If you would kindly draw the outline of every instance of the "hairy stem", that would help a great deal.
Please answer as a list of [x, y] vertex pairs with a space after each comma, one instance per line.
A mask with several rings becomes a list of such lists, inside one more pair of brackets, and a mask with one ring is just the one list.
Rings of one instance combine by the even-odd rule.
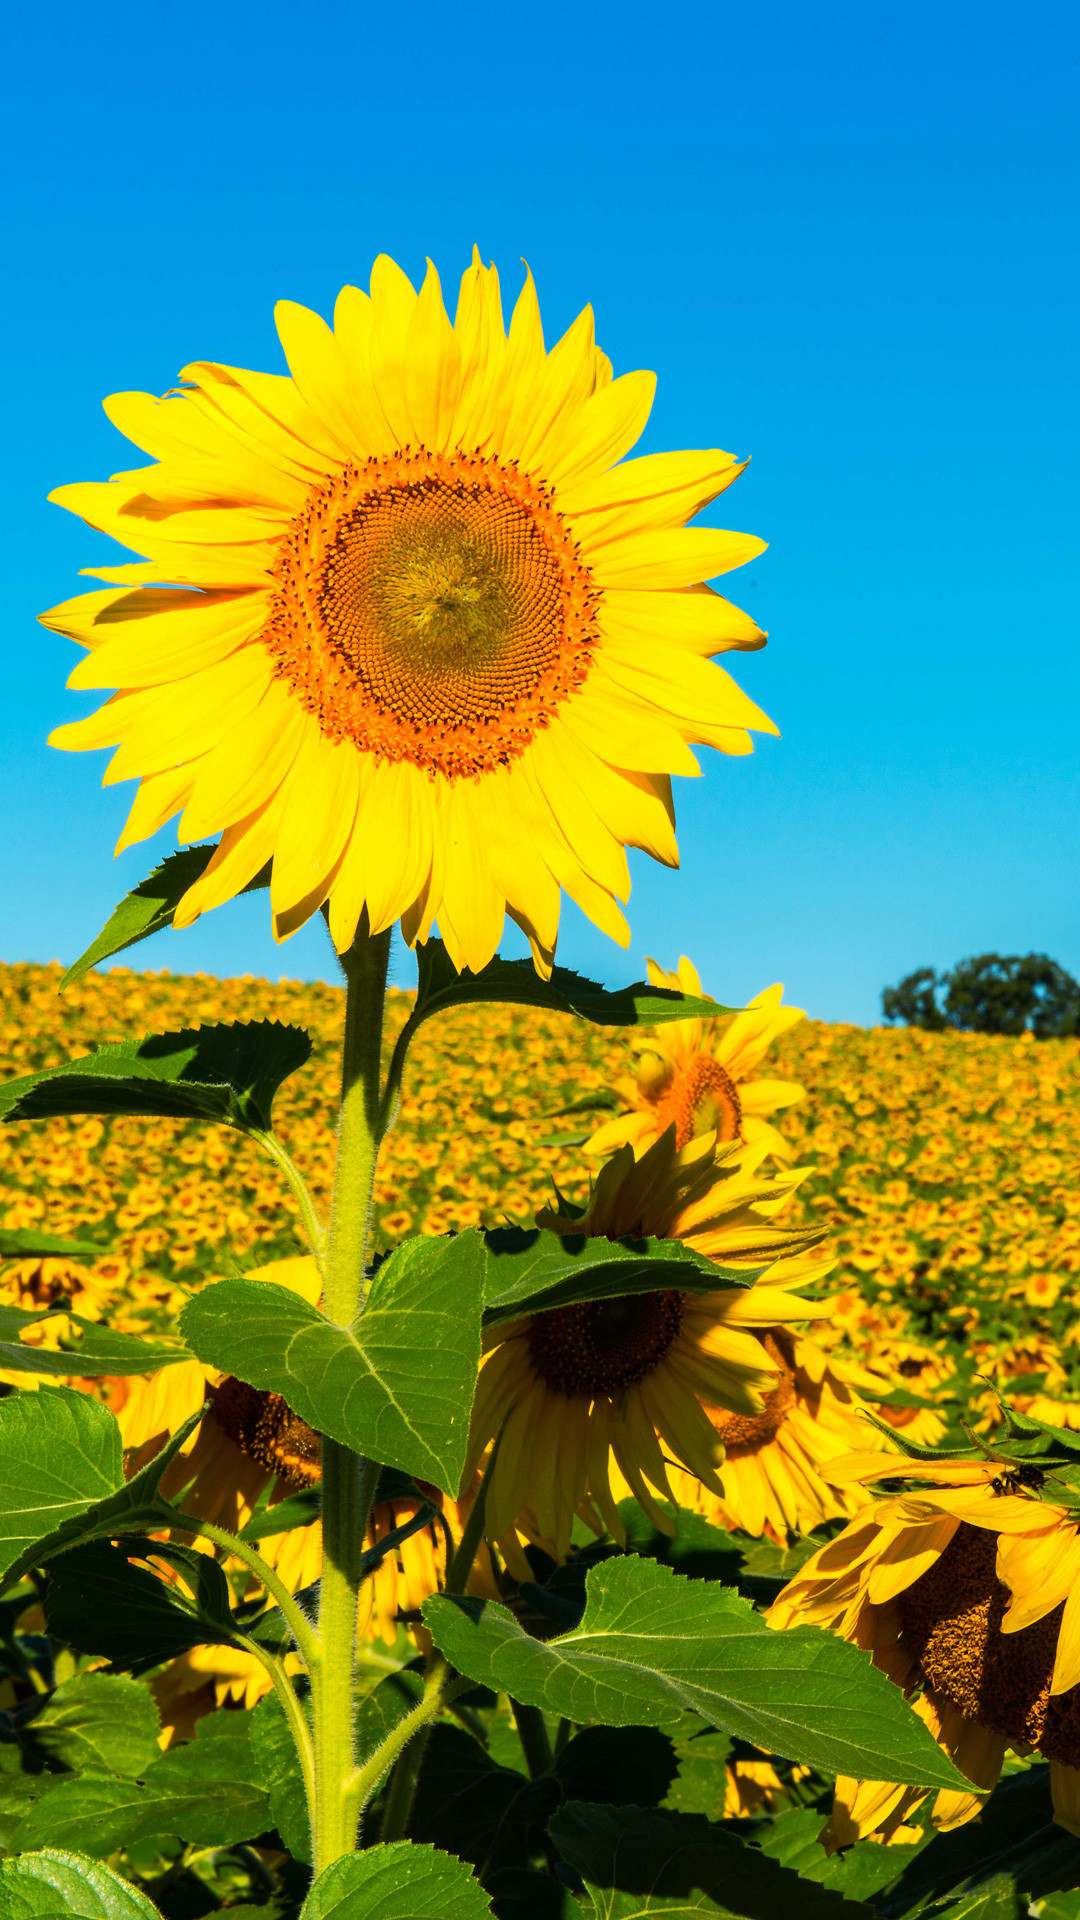
[[426, 1681], [424, 1695], [415, 1708], [401, 1720], [363, 1766], [355, 1771], [346, 1791], [355, 1827], [364, 1808], [377, 1789], [380, 1782], [413, 1740], [453, 1699], [456, 1693], [468, 1691], [474, 1683], [464, 1677], [452, 1677], [444, 1660], [438, 1655]]
[[317, 1262], [321, 1269], [325, 1248], [325, 1230], [318, 1214], [313, 1198], [302, 1173], [283, 1144], [272, 1131], [256, 1131], [254, 1137], [283, 1174], [297, 1203], [305, 1233]]
[[[355, 1774], [354, 1681], [357, 1610], [362, 1544], [380, 1469], [343, 1445], [324, 1437], [322, 1448], [322, 1508], [323, 1554], [316, 1657], [311, 1667], [315, 1790], [313, 1841], [316, 1874], [355, 1848], [359, 1808], [349, 1788]], [[379, 1110], [382, 1029], [390, 932], [369, 936], [365, 916], [349, 951], [341, 957], [348, 984], [335, 1186], [323, 1270], [323, 1311], [337, 1326], [350, 1327], [362, 1312], [374, 1175], [380, 1139]]]
[[212, 1541], [228, 1555], [240, 1559], [259, 1580], [281, 1611], [305, 1664], [310, 1667], [318, 1655], [315, 1633], [312, 1626], [286, 1585], [250, 1543], [236, 1535], [198, 1516], [184, 1514], [182, 1510], [177, 1515], [176, 1530], [207, 1538]]
[[387, 1791], [379, 1840], [387, 1842], [404, 1838], [407, 1834], [419, 1773], [432, 1725], [430, 1719], [412, 1739], [395, 1763]]

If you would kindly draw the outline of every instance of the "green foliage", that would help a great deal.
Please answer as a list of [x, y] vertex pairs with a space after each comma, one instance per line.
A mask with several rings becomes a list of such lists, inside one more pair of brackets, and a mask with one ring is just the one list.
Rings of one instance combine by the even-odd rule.
[[203, 1846], [225, 1846], [258, 1837], [269, 1826], [269, 1796], [256, 1777], [258, 1769], [245, 1726], [236, 1733], [197, 1738], [193, 1743], [171, 1747], [134, 1779], [88, 1773], [55, 1777], [51, 1789], [29, 1809], [12, 1837], [16, 1851], [45, 1846], [76, 1846], [100, 1858], [147, 1838], [172, 1835]]
[[[159, 1497], [158, 1488], [164, 1471], [201, 1417], [201, 1410], [182, 1425], [150, 1463], [126, 1483], [123, 1478], [120, 1432], [114, 1417], [99, 1403], [69, 1389], [44, 1387], [38, 1392], [0, 1402], [0, 1572], [0, 1593], [14, 1588], [29, 1569], [43, 1566], [57, 1555], [93, 1540], [158, 1531], [176, 1524], [178, 1511]], [[110, 1481], [114, 1490], [98, 1498], [98, 1489]], [[6, 1414], [10, 1407], [20, 1408], [18, 1416]]]
[[639, 1913], [680, 1911], [739, 1916], [744, 1920], [820, 1920], [870, 1920], [866, 1909], [827, 1889], [802, 1881], [793, 1873], [698, 1816], [641, 1808], [570, 1804], [553, 1818], [549, 1832], [563, 1859], [584, 1880], [596, 1914], [626, 1920]]
[[301, 1920], [429, 1920], [486, 1920], [492, 1910], [485, 1894], [463, 1861], [431, 1847], [398, 1842], [376, 1846], [338, 1860], [318, 1877], [303, 1907]]
[[0, 1401], [0, 1570], [7, 1570], [20, 1562], [27, 1546], [46, 1537], [123, 1485], [121, 1440], [116, 1420], [101, 1403], [67, 1387], [44, 1387], [36, 1394], [14, 1395]]
[[272, 1021], [207, 1026], [117, 1043], [86, 1056], [0, 1085], [0, 1114], [7, 1122], [77, 1115], [163, 1117], [214, 1122], [247, 1131], [269, 1131], [274, 1097], [283, 1081], [307, 1062], [311, 1049], [310, 1037], [300, 1029]]
[[464, 1004], [502, 1002], [571, 1014], [604, 1026], [654, 1026], [689, 1017], [712, 1018], [734, 1011], [705, 998], [697, 998], [642, 982], [614, 992], [566, 968], [555, 967], [548, 981], [540, 978], [530, 960], [508, 961], [497, 956], [479, 973], [457, 972], [441, 941], [433, 938], [417, 949], [418, 983], [416, 1004], [410, 1023], [414, 1029], [433, 1015]]
[[5, 1920], [159, 1920], [158, 1911], [140, 1891], [109, 1868], [81, 1853], [47, 1849], [0, 1862], [0, 1908]]
[[29, 1756], [42, 1756], [48, 1765], [75, 1772], [97, 1772], [132, 1778], [141, 1773], [158, 1755], [159, 1720], [149, 1689], [124, 1676], [90, 1671], [75, 1675], [48, 1696], [32, 1698], [25, 1709], [14, 1717], [18, 1741]]
[[[33, 1312], [0, 1304], [0, 1366], [9, 1371], [20, 1371], [39, 1376], [70, 1377], [74, 1372], [84, 1377], [147, 1373], [192, 1357], [186, 1349], [121, 1333], [62, 1308], [50, 1307]], [[57, 1350], [23, 1344], [18, 1336], [23, 1330], [60, 1314], [76, 1331], [75, 1336], [68, 1335]]]
[[579, 1629], [544, 1643], [531, 1639], [507, 1609], [485, 1602], [436, 1595], [424, 1605], [423, 1617], [443, 1655], [470, 1678], [579, 1723], [670, 1725], [688, 1711], [767, 1750], [835, 1772], [962, 1789], [966, 1784], [891, 1683], [873, 1667], [869, 1656], [831, 1635], [807, 1627], [774, 1634], [746, 1602], [726, 1588], [685, 1579], [643, 1559], [609, 1560], [591, 1570], [586, 1581], [587, 1605]]
[[354, 1329], [340, 1328], [298, 1296], [270, 1282], [234, 1278], [207, 1288], [183, 1310], [181, 1330], [200, 1359], [261, 1388], [277, 1392], [315, 1430], [370, 1456], [400, 1467], [454, 1495], [464, 1464], [469, 1415], [480, 1356], [480, 1263], [458, 1256], [435, 1262], [424, 1258], [424, 1241], [411, 1241], [381, 1265], [371, 1281], [363, 1316]]
[[[197, 845], [171, 854], [119, 903], [104, 928], [91, 945], [67, 970], [60, 983], [61, 992], [102, 961], [173, 925], [176, 910], [184, 894], [204, 873], [217, 847], [213, 845]], [[240, 891], [247, 893], [267, 888], [270, 881], [269, 865]]]
[[[52, 1565], [46, 1597], [46, 1618], [50, 1633], [59, 1641], [84, 1653], [103, 1655], [120, 1667], [154, 1665], [203, 1644], [238, 1645], [228, 1584], [221, 1568], [211, 1556], [168, 1543], [131, 1543], [126, 1550], [101, 1540], [67, 1551]], [[150, 1552], [174, 1565], [190, 1591], [132, 1563], [132, 1557]]]
[[34, 1228], [13, 1229], [0, 1227], [0, 1260], [21, 1260], [38, 1257], [67, 1257], [73, 1259], [92, 1259], [107, 1253], [110, 1249], [95, 1242], [52, 1235]]
[[250, 1741], [259, 1780], [264, 1783], [268, 1794], [270, 1819], [293, 1858], [310, 1867], [312, 1859], [310, 1826], [303, 1776], [298, 1754], [282, 1705], [275, 1693], [268, 1693], [256, 1706], [250, 1720]]
[[886, 988], [882, 995], [883, 1018], [936, 1031], [947, 1029], [1015, 1036], [1029, 1030], [1038, 1038], [1060, 1037], [1080, 1032], [1080, 983], [1046, 955], [1002, 956], [991, 953], [965, 959], [950, 971], [939, 975], [931, 968], [921, 968], [905, 977], [896, 988]]

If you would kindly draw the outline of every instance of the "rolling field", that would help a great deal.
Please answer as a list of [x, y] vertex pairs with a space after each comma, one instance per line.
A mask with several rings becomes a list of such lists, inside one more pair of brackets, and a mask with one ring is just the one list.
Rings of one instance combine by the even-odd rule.
[[[1018, 1402], [1080, 1426], [1080, 1359], [1073, 1302], [1080, 1250], [1080, 1043], [801, 1023], [778, 1041], [762, 1069], [801, 1080], [807, 1097], [779, 1119], [807, 1176], [789, 1217], [827, 1222], [838, 1258], [834, 1318], [823, 1334], [924, 1397], [952, 1404], [970, 1392], [984, 1421], [993, 1419], [993, 1400], [976, 1378], [1017, 1381]], [[92, 1120], [18, 1124], [0, 1130], [0, 1226], [91, 1238], [108, 1249], [96, 1263], [18, 1261], [4, 1270], [3, 1298], [26, 1305], [74, 1296], [78, 1310], [129, 1330], [166, 1329], [192, 1290], [210, 1277], [302, 1250], [299, 1220], [283, 1181], [251, 1142], [222, 1128], [162, 1121]], [[457, 1011], [424, 1027], [412, 1050], [399, 1119], [385, 1146], [376, 1191], [378, 1244], [458, 1226], [528, 1220], [557, 1183], [581, 1199], [590, 1175], [580, 1142], [611, 1106], [611, 1086], [631, 1065], [626, 1034], [520, 1008]], [[274, 1019], [306, 1027], [314, 1043], [311, 1062], [283, 1086], [275, 1113], [280, 1133], [305, 1169], [317, 1200], [328, 1202], [333, 1166], [336, 1056], [345, 995], [331, 986], [112, 970], [58, 995], [60, 966], [0, 967], [1, 1077], [15, 1077], [128, 1035], [224, 1021]], [[387, 1039], [401, 1030], [410, 996], [391, 993]]]

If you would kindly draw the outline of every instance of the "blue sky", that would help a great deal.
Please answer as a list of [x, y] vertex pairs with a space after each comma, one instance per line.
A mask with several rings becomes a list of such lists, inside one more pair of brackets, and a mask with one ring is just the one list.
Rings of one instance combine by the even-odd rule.
[[[196, 357], [284, 370], [271, 313], [283, 295], [328, 312], [340, 283], [362, 282], [382, 249], [418, 276], [429, 253], [452, 289], [475, 239], [515, 291], [523, 255], [535, 273], [550, 341], [589, 299], [616, 369], [655, 368], [660, 390], [643, 448], [721, 445], [754, 462], [710, 519], [762, 534], [770, 552], [723, 584], [772, 634], [764, 653], [733, 657], [736, 676], [783, 729], [748, 761], [703, 754], [704, 780], [679, 783], [680, 875], [634, 857], [633, 947], [624, 955], [567, 908], [559, 958], [616, 984], [687, 950], [718, 997], [737, 1002], [775, 978], [817, 1017], [873, 1022], [880, 988], [913, 967], [984, 950], [1045, 950], [1080, 974], [1080, 814], [1076, 762], [1077, 268], [1075, 233], [1080, 16], [1067, 5], [691, 5], [589, 4], [377, 7], [317, 0], [78, 6], [46, 3], [7, 17], [4, 182], [4, 698], [0, 706], [6, 786], [1, 958], [70, 960], [172, 839], [110, 858], [131, 790], [99, 788], [105, 755], [62, 755], [44, 744], [50, 727], [97, 704], [63, 689], [77, 650], [35, 625], [34, 613], [81, 589], [76, 570], [106, 557], [110, 544], [44, 499], [52, 486], [138, 463], [98, 405], [115, 389], [165, 390]], [[140, 950], [135, 965], [335, 978], [321, 921], [276, 949], [261, 895]]]

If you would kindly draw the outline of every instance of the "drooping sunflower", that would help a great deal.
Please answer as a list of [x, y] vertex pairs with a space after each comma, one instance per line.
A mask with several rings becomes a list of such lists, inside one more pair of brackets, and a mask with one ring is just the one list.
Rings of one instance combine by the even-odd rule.
[[[762, 1148], [785, 1165], [792, 1158], [792, 1146], [766, 1116], [805, 1097], [805, 1089], [794, 1081], [753, 1077], [766, 1051], [778, 1036], [805, 1017], [802, 1010], [781, 1005], [783, 986], [774, 985], [755, 997], [734, 1019], [692, 1019], [668, 1024], [637, 1043], [637, 1078], [618, 1081], [615, 1089], [627, 1110], [595, 1131], [586, 1148], [590, 1154], [605, 1155], [627, 1142], [639, 1154], [674, 1123], [679, 1147], [700, 1134], [715, 1132], [721, 1142], [737, 1141]], [[697, 970], [684, 955], [674, 973], [648, 960], [648, 975], [651, 985], [705, 998]]]
[[719, 1497], [695, 1475], [673, 1470], [670, 1480], [677, 1503], [728, 1529], [737, 1529], [784, 1544], [791, 1532], [807, 1533], [825, 1522], [853, 1514], [866, 1501], [860, 1493], [832, 1476], [832, 1463], [874, 1443], [874, 1430], [869, 1424], [850, 1369], [825, 1352], [816, 1341], [778, 1326], [754, 1334], [778, 1370], [757, 1414], [744, 1414], [706, 1405], [704, 1409], [724, 1448], [724, 1460], [718, 1471], [723, 1491]]
[[[1080, 1837], [1080, 1536], [1076, 1513], [1039, 1497], [1043, 1475], [1032, 1467], [1019, 1472], [1001, 1460], [917, 1462], [889, 1453], [851, 1457], [844, 1470], [853, 1485], [886, 1478], [917, 1481], [914, 1490], [870, 1504], [789, 1583], [771, 1609], [771, 1624], [780, 1628], [804, 1622], [829, 1628], [873, 1652], [875, 1663], [908, 1692], [922, 1689], [915, 1706], [939, 1743], [974, 1784], [971, 1794], [939, 1793], [932, 1812], [937, 1825], [950, 1828], [974, 1816], [999, 1777], [1006, 1752], [1038, 1752], [1048, 1759], [1056, 1821]], [[824, 1842], [837, 1847], [873, 1831], [887, 1838], [927, 1796], [921, 1789], [840, 1778]]]
[[671, 1289], [565, 1307], [500, 1325], [490, 1335], [475, 1402], [466, 1475], [468, 1480], [500, 1429], [502, 1436], [487, 1496], [486, 1528], [516, 1573], [523, 1563], [514, 1539], [518, 1530], [560, 1560], [568, 1549], [575, 1514], [621, 1541], [625, 1536], [611, 1487], [611, 1464], [656, 1525], [670, 1533], [672, 1523], [650, 1489], [672, 1499], [663, 1450], [720, 1497], [723, 1444], [702, 1403], [751, 1419], [760, 1414], [780, 1366], [753, 1330], [822, 1316], [828, 1306], [799, 1299], [793, 1290], [828, 1271], [831, 1261], [814, 1250], [823, 1236], [814, 1230], [777, 1227], [772, 1216], [797, 1187], [799, 1177], [757, 1175], [733, 1149], [705, 1135], [678, 1150], [671, 1128], [638, 1161], [625, 1146], [601, 1169], [586, 1212], [579, 1214], [543, 1210], [536, 1223], [562, 1234], [620, 1239], [653, 1236], [681, 1241], [729, 1268], [765, 1270], [753, 1285], [693, 1294]]
[[234, 896], [271, 860], [274, 933], [283, 939], [325, 903], [336, 947], [347, 948], [365, 906], [372, 932], [399, 920], [410, 944], [438, 925], [456, 965], [479, 969], [496, 949], [505, 910], [528, 934], [540, 970], [550, 967], [563, 888], [604, 931], [626, 943], [627, 845], [677, 865], [670, 776], [699, 772], [690, 741], [740, 755], [751, 750], [747, 729], [777, 730], [708, 656], [764, 644], [755, 623], [702, 583], [760, 553], [760, 539], [685, 525], [736, 478], [745, 464], [714, 450], [626, 458], [648, 421], [655, 376], [639, 371], [614, 379], [587, 308], [549, 353], [530, 275], [505, 330], [497, 274], [474, 253], [451, 325], [432, 264], [419, 294], [392, 259], [378, 257], [367, 293], [346, 286], [330, 326], [291, 301], [276, 307], [287, 377], [198, 362], [164, 398], [126, 392], [106, 402], [110, 419], [157, 464], [56, 490], [52, 498], [147, 558], [144, 563], [87, 570], [111, 584], [42, 616], [90, 650], [69, 684], [119, 690], [95, 716], [57, 729], [52, 742], [68, 748], [116, 747], [105, 781], [141, 780], [119, 847], [148, 836], [178, 813], [182, 841], [222, 834], [215, 857], [179, 904], [178, 926]]

